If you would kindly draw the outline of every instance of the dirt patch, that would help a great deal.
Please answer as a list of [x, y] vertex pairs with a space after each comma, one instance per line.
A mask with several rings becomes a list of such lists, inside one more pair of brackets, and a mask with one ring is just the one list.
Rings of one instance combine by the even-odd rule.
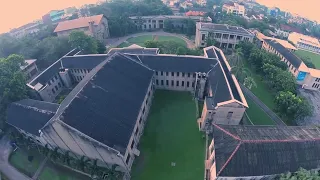
[[159, 35], [154, 35], [153, 38], [154, 41], [157, 41], [159, 37], [157, 36]]

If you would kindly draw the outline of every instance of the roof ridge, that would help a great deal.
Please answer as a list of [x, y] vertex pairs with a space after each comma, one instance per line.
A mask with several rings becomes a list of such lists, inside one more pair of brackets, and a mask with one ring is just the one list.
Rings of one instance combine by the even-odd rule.
[[219, 171], [216, 176], [218, 177], [219, 175], [231, 160], [240, 147], [242, 143], [241, 141], [240, 141], [235, 149], [227, 160], [224, 164]]
[[241, 141], [240, 137], [235, 135], [234, 135], [221, 127], [219, 125], [215, 124], [214, 123], [215, 128], [216, 126], [217, 128], [225, 133], [235, 139]]

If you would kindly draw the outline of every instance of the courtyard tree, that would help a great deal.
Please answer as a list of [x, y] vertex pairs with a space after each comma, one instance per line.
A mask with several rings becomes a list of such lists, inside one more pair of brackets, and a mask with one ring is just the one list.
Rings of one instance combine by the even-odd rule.
[[179, 55], [186, 55], [187, 51], [187, 49], [188, 48], [184, 47], [181, 46], [177, 48], [176, 54]]
[[291, 180], [295, 179], [300, 180], [319, 180], [320, 175], [318, 171], [316, 170], [308, 170], [302, 168], [298, 168], [300, 169], [296, 172], [292, 173], [290, 172], [284, 173], [278, 176], [276, 179], [283, 180]]
[[308, 102], [302, 97], [296, 95], [289, 91], [282, 91], [277, 94], [277, 95], [275, 99], [276, 109], [278, 112], [286, 117], [292, 122], [295, 120], [303, 119], [308, 116], [312, 115], [312, 108]]
[[83, 53], [88, 54], [96, 54], [98, 48], [96, 40], [92, 38], [92, 37], [85, 34], [84, 32], [80, 31], [74, 31], [70, 33], [69, 38], [69, 42], [73, 48], [77, 48], [83, 51]]

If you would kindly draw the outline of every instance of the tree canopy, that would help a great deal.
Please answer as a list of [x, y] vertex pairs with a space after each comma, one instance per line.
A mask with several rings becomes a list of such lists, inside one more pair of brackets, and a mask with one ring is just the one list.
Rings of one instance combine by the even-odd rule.
[[77, 48], [83, 51], [83, 53], [88, 54], [96, 54], [98, 51], [98, 44], [96, 40], [92, 37], [85, 34], [84, 32], [80, 31], [74, 31], [70, 33], [69, 38], [69, 42], [73, 48]]

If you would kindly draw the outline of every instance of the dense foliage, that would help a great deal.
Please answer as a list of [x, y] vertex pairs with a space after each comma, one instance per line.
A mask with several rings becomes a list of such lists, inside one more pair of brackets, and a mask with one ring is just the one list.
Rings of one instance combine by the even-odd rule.
[[305, 169], [301, 168], [296, 172], [292, 173], [291, 172], [285, 173], [284, 173], [275, 178], [277, 180], [320, 180], [320, 175], [319, 171], [315, 170], [311, 170], [309, 171]]
[[74, 31], [70, 33], [69, 38], [69, 43], [70, 43], [72, 48], [77, 48], [83, 52], [85, 54], [95, 54], [97, 53], [98, 45], [96, 40], [94, 40], [94, 38], [85, 34], [84, 32], [80, 31]]
[[185, 34], [189, 36], [194, 35], [195, 35], [196, 29], [196, 24], [194, 20], [190, 19], [177, 19], [175, 20], [165, 20], [164, 23], [164, 31], [168, 32], [172, 32], [176, 33]]
[[20, 66], [24, 64], [24, 59], [22, 56], [16, 55], [10, 55], [9, 57], [5, 58], [0, 58], [0, 127], [2, 128], [4, 125], [4, 123], [6, 115], [6, 110], [8, 105], [12, 102], [17, 101], [23, 99], [27, 97], [27, 94], [26, 79], [24, 75], [20, 70]]
[[244, 57], [250, 66], [259, 74], [260, 74], [264, 81], [268, 86], [273, 94], [277, 97], [275, 98], [276, 110], [281, 116], [285, 117], [293, 122], [293, 121], [298, 119], [302, 119], [312, 114], [312, 108], [309, 104], [304, 98], [297, 95], [296, 81], [294, 77], [287, 69], [287, 65], [281, 61], [279, 57], [262, 49], [259, 49], [251, 43], [247, 42], [245, 43], [241, 43], [239, 46], [241, 49]]

